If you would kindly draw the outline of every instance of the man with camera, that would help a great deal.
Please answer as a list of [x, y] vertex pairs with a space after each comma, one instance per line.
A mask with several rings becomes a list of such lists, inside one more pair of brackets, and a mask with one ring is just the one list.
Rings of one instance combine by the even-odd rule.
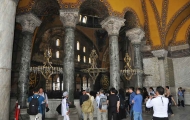
[[153, 107], [154, 112], [153, 116], [153, 120], [168, 120], [168, 105], [169, 101], [168, 98], [167, 98], [163, 96], [164, 94], [164, 88], [160, 86], [158, 86], [156, 90], [156, 96], [153, 96], [156, 98], [152, 98], [154, 97], [150, 95], [149, 99], [146, 104], [146, 107], [149, 108]]

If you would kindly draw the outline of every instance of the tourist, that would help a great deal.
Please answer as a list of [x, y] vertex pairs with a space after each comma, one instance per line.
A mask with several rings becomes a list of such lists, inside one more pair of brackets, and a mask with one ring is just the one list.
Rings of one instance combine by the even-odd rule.
[[129, 99], [130, 97], [129, 88], [126, 88], [125, 102], [126, 115], [130, 114], [129, 113]]
[[97, 92], [96, 100], [97, 104], [97, 120], [107, 120], [108, 119], [107, 114], [108, 110], [107, 112], [107, 105], [108, 107], [107, 102], [107, 96], [104, 95], [104, 90], [102, 89], [101, 88], [99, 92]]
[[174, 115], [173, 111], [171, 107], [172, 107], [172, 100], [175, 106], [177, 106], [177, 105], [172, 95], [170, 95], [168, 96], [169, 102], [168, 109], [168, 113], [172, 115], [170, 116], [174, 116]]
[[[29, 106], [28, 113], [30, 117], [30, 120], [37, 120], [35, 119], [39, 120], [42, 120], [42, 106], [41, 105], [44, 101], [45, 100], [44, 97], [40, 96], [39, 94], [39, 90], [38, 89], [34, 89], [33, 92], [33, 96], [31, 96], [28, 98]], [[35, 101], [37, 97], [38, 101], [37, 105], [39, 106], [34, 106], [36, 105], [36, 101]], [[34, 113], [37, 113], [35, 116]], [[37, 109], [34, 108], [36, 107]], [[36, 110], [38, 111], [33, 111]], [[33, 107], [34, 109], [32, 109]]]
[[169, 98], [170, 92], [169, 86], [166, 86], [165, 89], [166, 90], [165, 95], [167, 98], [168, 96]]
[[62, 120], [70, 120], [69, 115], [69, 103], [67, 102], [68, 96], [69, 95], [67, 91], [66, 90], [63, 94], [62, 103], [61, 110], [62, 116], [65, 118]]
[[86, 91], [84, 90], [83, 89], [82, 94], [80, 97], [80, 105], [82, 108], [83, 100], [83, 96], [86, 95]]
[[178, 90], [178, 106], [182, 105], [182, 107], [186, 107], [184, 105], [184, 91], [181, 86]]
[[169, 99], [168, 110], [168, 114], [171, 114], [171, 116], [175, 116], [174, 115], [173, 111], [171, 107], [172, 105], [172, 100], [174, 104], [177, 105], [173, 97], [170, 92], [169, 86], [166, 86], [165, 89], [166, 90], [165, 97], [167, 97]]
[[146, 107], [150, 108], [153, 107], [154, 114], [153, 115], [153, 120], [168, 120], [168, 111], [167, 113], [168, 109], [168, 105], [169, 101], [168, 98], [167, 98], [163, 96], [164, 94], [164, 88], [160, 86], [156, 88], [156, 95], [154, 99], [153, 96], [150, 96], [149, 99], [146, 104]]
[[115, 120], [119, 120], [117, 118], [117, 113], [119, 113], [119, 107], [120, 105], [119, 98], [116, 94], [116, 92], [115, 88], [111, 88], [110, 92], [110, 96], [109, 94], [107, 101], [108, 105], [108, 120], [113, 120], [111, 119]]
[[124, 90], [123, 89], [119, 89], [119, 98], [120, 102], [119, 113], [119, 119], [121, 120], [125, 118], [126, 118], [125, 104], [125, 99]]
[[[83, 96], [86, 95], [86, 91], [84, 90], [83, 89], [82, 94], [80, 97], [80, 107], [82, 107], [83, 101], [84, 103]], [[81, 119], [83, 119], [83, 112], [81, 110]]]
[[129, 101], [130, 105], [130, 114], [131, 120], [133, 120], [133, 105], [132, 101], [135, 96], [136, 95], [134, 91], [134, 87], [129, 87], [130, 99]]
[[154, 90], [153, 87], [150, 87], [149, 90], [149, 95], [154, 97], [156, 95]]
[[[144, 87], [143, 88], [143, 101], [146, 105], [146, 101], [147, 102], [149, 97], [147, 89]], [[150, 108], [147, 108], [145, 104], [145, 112], [150, 112]]]
[[42, 120], [45, 120], [45, 110], [48, 111], [49, 110], [48, 105], [48, 97], [46, 93], [44, 91], [42, 87], [39, 89], [39, 96], [40, 94], [43, 98], [44, 96], [45, 101], [43, 102], [42, 103]]
[[86, 91], [86, 95], [83, 96], [83, 101], [82, 108], [83, 116], [84, 120], [88, 120], [87, 119], [89, 116], [89, 120], [93, 120], [94, 108], [94, 97], [90, 95], [90, 91], [87, 87]]
[[142, 117], [142, 104], [143, 100], [142, 93], [142, 89], [141, 88], [137, 88], [135, 97], [134, 97], [132, 101], [133, 105], [133, 112], [134, 120], [143, 120]]

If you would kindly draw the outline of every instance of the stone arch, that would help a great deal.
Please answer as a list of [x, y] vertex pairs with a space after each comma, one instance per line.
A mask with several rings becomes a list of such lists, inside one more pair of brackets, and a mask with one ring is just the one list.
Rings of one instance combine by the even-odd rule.
[[188, 44], [190, 44], [190, 24], [186, 32], [186, 39]]
[[[186, 18], [179, 24], [174, 32], [174, 34], [168, 45], [168, 46], [173, 45], [177, 44], [176, 43], [176, 38], [179, 33], [180, 29], [182, 29], [182, 28], [186, 22], [190, 19], [190, 16]], [[187, 39], [184, 40], [180, 42], [183, 43], [187, 42], [188, 43]], [[187, 35], [187, 31], [186, 34], [185, 35]], [[188, 27], [187, 30], [188, 32]], [[188, 36], [184, 36], [186, 37]], [[178, 41], [177, 43], [179, 43]]]
[[137, 27], [141, 26], [140, 25], [140, 21], [138, 16], [134, 9], [128, 7], [124, 9], [126, 10], [123, 11], [124, 15], [124, 19], [126, 19], [125, 24], [125, 25], [131, 23], [132, 21], [130, 20], [134, 20], [132, 24], [131, 25], [132, 28]]
[[174, 32], [180, 23], [189, 15], [190, 7], [190, 2], [187, 3], [176, 12], [171, 19], [168, 24], [166, 28], [165, 35], [165, 45], [167, 46], [171, 40], [174, 34]]
[[[102, 2], [99, 0], [87, 0], [83, 2], [80, 6], [79, 11], [81, 14], [92, 15], [99, 17], [102, 19], [103, 19], [109, 16], [109, 12], [107, 7], [105, 6], [104, 2]], [[103, 11], [105, 12], [102, 12]]]
[[56, 1], [58, 0], [35, 0], [35, 3], [32, 8], [31, 12], [32, 12], [38, 16], [45, 16], [49, 15], [47, 16], [52, 15], [59, 15], [59, 13], [60, 7], [58, 2]]

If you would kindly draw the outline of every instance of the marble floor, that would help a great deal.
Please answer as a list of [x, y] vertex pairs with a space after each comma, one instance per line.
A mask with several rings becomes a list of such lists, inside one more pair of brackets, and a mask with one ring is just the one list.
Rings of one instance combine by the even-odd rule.
[[[169, 119], [170, 120], [190, 120], [190, 116], [189, 112], [190, 110], [190, 106], [186, 106], [185, 108], [179, 107], [174, 107], [176, 106], [172, 107], [174, 114], [175, 115], [171, 117], [171, 115]], [[143, 120], [151, 120], [152, 117], [152, 113], [143, 113]], [[23, 117], [18, 120], [28, 120], [30, 119], [26, 116], [21, 116]], [[56, 119], [44, 119], [47, 120], [58, 120]], [[122, 120], [130, 120], [129, 116], [128, 118]], [[94, 120], [97, 120], [95, 117]]]

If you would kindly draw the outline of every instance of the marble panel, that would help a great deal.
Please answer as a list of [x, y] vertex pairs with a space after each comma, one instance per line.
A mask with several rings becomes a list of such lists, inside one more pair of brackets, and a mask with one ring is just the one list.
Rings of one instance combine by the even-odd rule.
[[185, 96], [184, 94], [185, 98], [185, 104], [190, 105], [190, 57], [185, 57], [181, 58], [172, 58], [173, 64], [174, 73], [175, 87], [176, 94], [177, 96], [177, 91], [178, 87], [182, 87], [182, 88], [186, 89]]
[[145, 77], [144, 81], [143, 86], [147, 87], [151, 86], [152, 87], [156, 87], [160, 85], [161, 85], [159, 66], [159, 59], [158, 61], [157, 57], [152, 57], [154, 58], [144, 58], [143, 61], [143, 67], [144, 73], [148, 75], [148, 76]]
[[184, 57], [182, 58], [175, 58], [171, 59], [173, 60], [174, 69], [174, 73], [175, 85], [178, 87], [189, 87], [190, 85], [190, 57]]

